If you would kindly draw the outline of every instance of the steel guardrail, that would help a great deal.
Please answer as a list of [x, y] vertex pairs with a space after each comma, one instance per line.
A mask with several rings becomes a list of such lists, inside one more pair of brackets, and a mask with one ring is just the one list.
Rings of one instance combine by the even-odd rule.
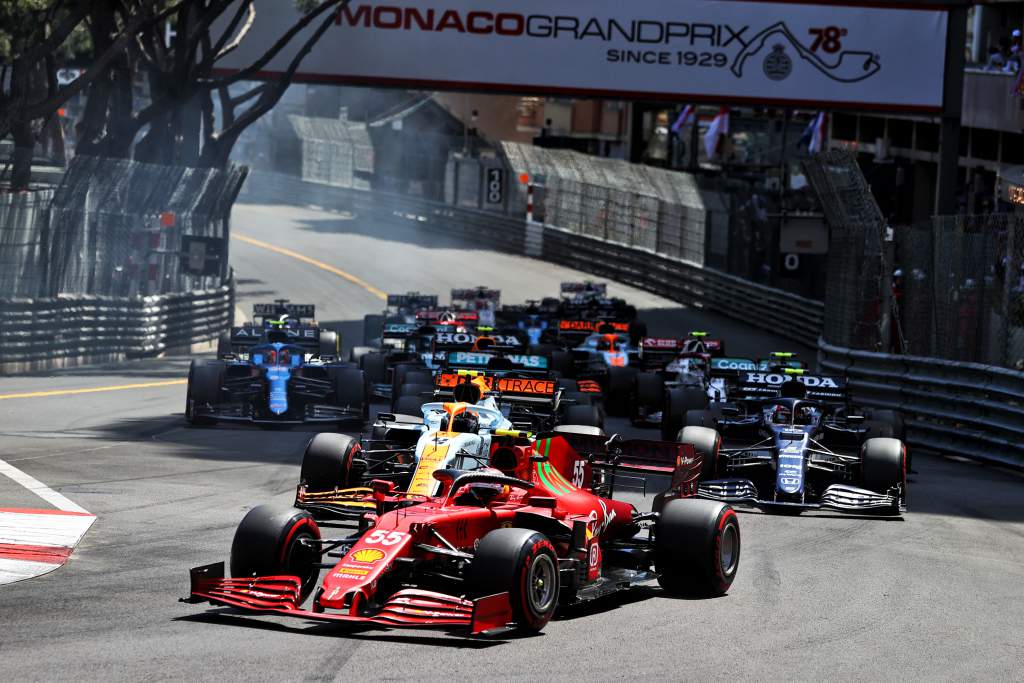
[[915, 356], [899, 355], [853, 350], [832, 345], [821, 339], [819, 343], [818, 364], [823, 371], [847, 375], [852, 399], [858, 404], [901, 411], [904, 416], [907, 444], [996, 464], [1024, 469], [1024, 373], [1001, 367]]
[[42, 370], [87, 363], [117, 361], [128, 358], [149, 357], [172, 351], [187, 351], [192, 345], [212, 340], [230, 328], [234, 311], [234, 282], [214, 289], [132, 298], [76, 295], [63, 295], [53, 298], [18, 298], [0, 299], [0, 375]]
[[690, 262], [547, 225], [529, 224], [521, 217], [457, 206], [404, 195], [339, 187], [306, 181], [292, 176], [261, 171], [252, 171], [241, 194], [254, 200], [351, 211], [355, 214], [407, 221], [421, 227], [460, 235], [493, 250], [536, 257], [631, 285], [689, 305], [723, 314], [813, 348], [821, 332], [824, 316], [824, 303], [752, 282]]

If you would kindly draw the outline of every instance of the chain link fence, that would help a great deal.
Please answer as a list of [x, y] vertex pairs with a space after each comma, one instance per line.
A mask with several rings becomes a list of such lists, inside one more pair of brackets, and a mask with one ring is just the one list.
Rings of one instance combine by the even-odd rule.
[[[536, 197], [537, 209], [544, 222], [575, 233], [645, 250], [700, 265], [705, 263], [706, 241], [717, 243], [717, 235], [729, 236], [729, 205], [726, 195], [699, 188], [693, 175], [560, 149], [546, 149], [518, 143], [502, 142], [501, 149], [514, 178], [526, 173], [541, 187]], [[526, 201], [526, 188], [519, 184], [512, 184], [518, 194], [514, 205], [523, 206]]]
[[366, 124], [349, 121], [345, 118], [334, 119], [289, 115], [288, 119], [300, 141], [302, 156], [301, 176], [304, 180], [353, 189], [369, 189], [370, 183], [369, 179], [374, 171], [374, 150]]
[[46, 224], [53, 195], [53, 190], [37, 190], [35, 191], [0, 195], [0, 296], [13, 297], [31, 297], [39, 295], [43, 281], [35, 275], [45, 271], [45, 259], [48, 252], [46, 239], [47, 231], [41, 228]]
[[229, 279], [227, 260], [230, 210], [247, 173], [243, 167], [232, 167], [226, 170], [161, 166], [123, 160], [80, 157], [74, 158], [61, 184], [55, 190], [46, 220], [36, 221], [35, 227], [45, 242], [44, 254], [21, 276], [31, 283], [36, 295], [81, 294], [128, 297], [217, 288]]
[[1024, 219], [1010, 213], [977, 216], [938, 216], [928, 223], [896, 229], [894, 294], [897, 302], [896, 310], [907, 353], [951, 360], [976, 362], [1024, 369]]
[[846, 150], [832, 150], [818, 154], [803, 163], [808, 180], [818, 195], [831, 231], [829, 252], [827, 258], [827, 285], [825, 295], [825, 318], [823, 336], [830, 343], [844, 347], [886, 352], [890, 320], [889, 309], [889, 267], [886, 262], [884, 244], [886, 223], [854, 155]]

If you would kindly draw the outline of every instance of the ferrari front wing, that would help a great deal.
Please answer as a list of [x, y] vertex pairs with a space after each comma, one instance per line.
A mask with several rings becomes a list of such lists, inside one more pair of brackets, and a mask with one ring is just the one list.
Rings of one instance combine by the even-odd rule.
[[283, 576], [240, 578], [224, 578], [224, 562], [190, 569], [190, 595], [181, 601], [195, 604], [206, 602], [266, 614], [275, 614], [327, 622], [410, 628], [444, 628], [468, 631], [470, 635], [478, 635], [506, 627], [512, 619], [511, 605], [508, 593], [501, 593], [472, 600], [430, 591], [411, 589], [400, 590], [374, 610], [362, 609], [359, 601], [355, 601], [350, 612], [340, 614], [299, 608], [301, 584], [299, 577]]

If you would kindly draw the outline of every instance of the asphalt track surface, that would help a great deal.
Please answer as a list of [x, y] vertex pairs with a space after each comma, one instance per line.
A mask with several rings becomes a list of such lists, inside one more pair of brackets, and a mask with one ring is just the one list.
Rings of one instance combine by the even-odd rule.
[[[166, 385], [88, 393], [0, 398], [0, 456], [99, 516], [68, 564], [51, 575], [0, 587], [0, 680], [103, 680], [559, 680], [564, 679], [1021, 680], [1024, 645], [1024, 479], [1015, 474], [942, 457], [917, 453], [908, 515], [896, 521], [825, 514], [785, 517], [741, 513], [743, 548], [738, 578], [727, 597], [708, 600], [669, 599], [653, 587], [624, 594], [556, 619], [538, 637], [467, 641], [437, 631], [351, 631], [304, 621], [252, 616], [176, 602], [187, 593], [189, 567], [227, 558], [234, 528], [249, 507], [266, 501], [290, 502], [308, 430], [281, 431], [230, 427], [191, 430], [183, 425], [184, 385]], [[439, 291], [484, 283], [501, 288], [507, 302], [550, 294], [560, 281], [584, 276], [550, 264], [480, 250], [407, 226], [387, 226], [319, 210], [243, 205], [236, 208], [234, 230], [251, 241], [233, 240], [231, 258], [240, 279], [240, 307], [279, 296], [315, 303], [325, 324], [337, 324], [348, 339], [360, 339], [362, 315], [380, 309], [381, 299], [366, 287], [314, 264], [251, 243], [257, 240], [292, 251], [385, 291]], [[107, 367], [87, 368], [0, 380], [0, 395], [166, 382], [184, 379], [188, 358], [167, 358]], [[699, 326], [723, 335], [736, 356], [793, 346], [732, 321], [688, 309], [638, 290], [614, 286], [611, 291], [636, 303], [655, 334], [676, 334]], [[0, 482], [0, 507], [40, 507], [42, 502], [7, 480]], [[613, 420], [610, 429], [638, 433]]]

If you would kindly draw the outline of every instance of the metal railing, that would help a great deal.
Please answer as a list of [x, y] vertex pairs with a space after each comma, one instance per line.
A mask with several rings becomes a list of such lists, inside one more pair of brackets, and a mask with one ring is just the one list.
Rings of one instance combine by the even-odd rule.
[[363, 191], [311, 183], [289, 176], [253, 171], [242, 192], [242, 197], [249, 196], [262, 201], [346, 209], [358, 215], [397, 220], [415, 221], [418, 226], [461, 235], [479, 245], [497, 250], [540, 258], [635, 286], [698, 308], [706, 308], [814, 348], [821, 331], [824, 308], [821, 303], [682, 260], [639, 248], [579, 234], [550, 225], [527, 224], [522, 218], [474, 209], [468, 209], [397, 194]]
[[858, 404], [901, 411], [904, 415], [907, 444], [1017, 468], [1024, 468], [1024, 373], [999, 367], [916, 356], [887, 354], [856, 350], [830, 345], [822, 339], [819, 344], [819, 365], [824, 371], [848, 376], [851, 395]]
[[0, 375], [35, 371], [88, 363], [120, 361], [127, 358], [150, 357], [165, 352], [186, 352], [193, 345], [214, 339], [231, 326], [234, 310], [234, 283], [230, 282], [218, 288], [181, 293], [130, 298], [98, 296], [64, 295], [52, 298], [22, 298], [0, 299]]

